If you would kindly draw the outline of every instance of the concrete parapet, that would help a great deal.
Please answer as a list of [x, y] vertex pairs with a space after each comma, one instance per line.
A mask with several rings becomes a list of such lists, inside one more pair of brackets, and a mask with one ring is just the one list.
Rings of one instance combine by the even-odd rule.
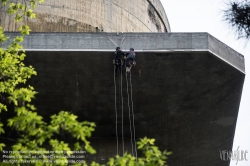
[[[138, 52], [190, 52], [205, 51], [210, 52], [219, 58], [223, 60], [233, 66], [239, 70], [244, 73], [245, 72], [244, 63], [244, 57], [212, 36], [207, 33], [167, 33], [163, 34], [155, 33], [31, 33], [31, 35], [27, 36], [23, 44], [25, 49], [28, 51], [90, 51], [96, 51], [113, 52], [117, 46], [120, 46], [122, 49], [127, 50], [132, 47]], [[15, 33], [7, 33], [6, 35], [15, 36]]]

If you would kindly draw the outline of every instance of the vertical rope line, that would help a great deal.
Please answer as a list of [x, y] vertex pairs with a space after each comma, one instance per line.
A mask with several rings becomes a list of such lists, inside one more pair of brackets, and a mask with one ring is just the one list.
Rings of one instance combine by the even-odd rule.
[[115, 107], [116, 121], [116, 132], [117, 146], [117, 156], [118, 154], [118, 150], [119, 152], [118, 145], [119, 147], [118, 135], [118, 131], [117, 118], [117, 110], [116, 97], [116, 86], [115, 73], [116, 66], [114, 66], [114, 78], [115, 92]]
[[134, 155], [133, 140], [133, 135], [132, 130], [131, 119], [130, 108], [129, 99], [130, 101], [129, 94], [128, 82], [127, 75], [128, 75], [126, 72], [126, 76], [127, 90], [128, 104], [129, 113], [129, 117], [130, 127], [131, 141], [131, 147], [133, 157]]
[[124, 134], [123, 121], [124, 117], [123, 119], [123, 99], [122, 86], [122, 63], [121, 61], [121, 66], [120, 71], [121, 69], [121, 92], [122, 106], [122, 142], [123, 156], [124, 154]]
[[134, 116], [133, 104], [132, 91], [132, 83], [131, 78], [132, 72], [131, 71], [133, 70], [130, 70], [130, 81], [131, 93], [130, 97], [131, 95], [131, 99], [132, 113], [132, 118], [133, 126], [133, 130], [134, 134], [133, 132], [134, 140], [135, 155], [137, 161], [137, 148], [136, 144], [135, 131]]

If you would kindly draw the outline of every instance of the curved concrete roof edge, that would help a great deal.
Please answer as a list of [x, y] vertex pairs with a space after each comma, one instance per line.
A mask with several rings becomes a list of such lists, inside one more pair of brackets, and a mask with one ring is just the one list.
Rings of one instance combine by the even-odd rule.
[[157, 0], [152, 2], [151, 0], [147, 0], [155, 9], [156, 12], [159, 17], [164, 24], [165, 26], [165, 30], [166, 28], [167, 32], [171, 32], [170, 24], [168, 20], [168, 18], [166, 14], [165, 10], [160, 0]]
[[[120, 46], [123, 50], [128, 49], [133, 46], [136, 52], [192, 52], [207, 51], [211, 53], [234, 67], [244, 73], [245, 71], [244, 56], [234, 50], [217, 39], [211, 35], [207, 33], [32, 33], [26, 37], [23, 43], [24, 48], [28, 51], [100, 51], [114, 51], [117, 46]], [[13, 39], [19, 33], [6, 33], [6, 35]], [[10, 42], [10, 39], [8, 42], [4, 43], [3, 47], [6, 48]]]

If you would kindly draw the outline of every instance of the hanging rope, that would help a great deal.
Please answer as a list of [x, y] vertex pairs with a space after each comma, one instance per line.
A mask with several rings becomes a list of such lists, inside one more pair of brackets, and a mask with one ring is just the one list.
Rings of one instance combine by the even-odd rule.
[[126, 79], [127, 87], [127, 91], [128, 103], [129, 115], [130, 129], [131, 139], [132, 155], [134, 156], [133, 139], [132, 127], [131, 120], [130, 108], [129, 99], [130, 101], [129, 94], [128, 81], [127, 77], [128, 73], [126, 73]]
[[130, 81], [131, 93], [130, 97], [131, 96], [132, 111], [132, 116], [133, 120], [132, 118], [133, 126], [133, 130], [134, 134], [133, 132], [134, 139], [134, 143], [135, 153], [136, 161], [137, 159], [137, 149], [135, 135], [135, 131], [134, 116], [133, 104], [132, 91], [132, 83], [131, 78], [132, 72], [131, 71], [133, 70], [130, 69]]
[[[129, 88], [127, 74], [126, 74], [127, 92], [128, 101], [129, 117], [130, 125], [131, 143], [132, 155], [136, 157], [136, 161], [137, 159], [137, 152], [136, 143], [135, 132], [134, 115], [133, 104], [132, 91], [132, 87], [131, 70], [132, 66], [130, 69], [130, 78], [131, 100], [132, 109], [130, 109], [130, 105]], [[121, 90], [122, 114], [122, 153], [124, 156], [124, 118], [123, 101], [123, 94], [122, 77], [123, 73], [122, 72], [123, 60], [122, 58], [120, 66], [121, 76]], [[115, 68], [118, 66], [115, 66], [114, 69], [114, 77], [115, 95], [115, 105], [116, 123], [116, 132], [117, 150], [117, 154], [119, 154], [119, 145], [118, 128], [118, 118], [117, 107], [116, 90], [116, 82], [115, 78], [116, 70], [119, 70]], [[132, 123], [131, 120], [131, 113], [132, 115]], [[133, 125], [133, 129], [132, 127]], [[134, 153], [135, 151], [135, 155]]]
[[117, 156], [119, 151], [118, 145], [119, 147], [118, 133], [117, 117], [117, 112], [116, 97], [116, 85], [115, 74], [116, 66], [114, 66], [114, 79], [115, 93], [115, 107], [116, 121], [116, 133], [117, 147]]
[[120, 67], [121, 73], [121, 92], [122, 106], [122, 142], [123, 156], [124, 154], [124, 133], [123, 122], [124, 118], [123, 117], [123, 99], [122, 86], [122, 60], [121, 62], [121, 69]]

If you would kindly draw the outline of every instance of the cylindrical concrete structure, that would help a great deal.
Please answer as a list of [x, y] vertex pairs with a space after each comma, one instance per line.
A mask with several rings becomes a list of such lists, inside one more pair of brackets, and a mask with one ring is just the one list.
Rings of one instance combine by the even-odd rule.
[[5, 31], [16, 31], [20, 24], [27, 23], [31, 28], [33, 32], [103, 32], [170, 32], [170, 26], [165, 12], [160, 0], [47, 0], [42, 4], [38, 5], [36, 9], [37, 16], [36, 19], [27, 19], [19, 23], [15, 23], [13, 18], [6, 14], [5, 10], [1, 9], [0, 16], [0, 25], [3, 26]]

